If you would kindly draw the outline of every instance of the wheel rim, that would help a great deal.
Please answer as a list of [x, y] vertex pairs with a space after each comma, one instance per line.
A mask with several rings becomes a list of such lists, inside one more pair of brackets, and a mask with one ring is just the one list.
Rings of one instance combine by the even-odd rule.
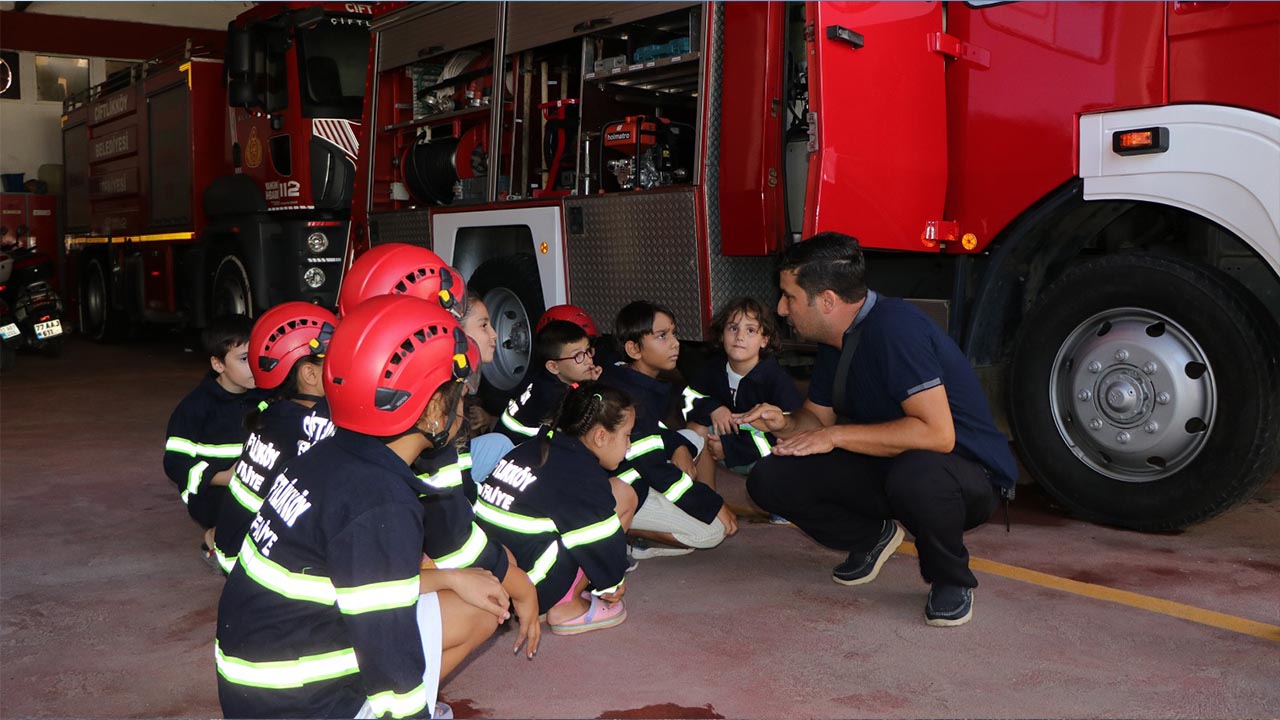
[[1140, 308], [1119, 308], [1100, 313], [1079, 324], [1063, 343], [1055, 357], [1050, 382], [1052, 412], [1057, 429], [1073, 453], [1090, 468], [1110, 478], [1126, 482], [1149, 482], [1173, 475], [1195, 459], [1208, 440], [1214, 424], [1217, 396], [1215, 375], [1201, 347], [1188, 332], [1163, 314]]
[[92, 332], [96, 332], [104, 326], [106, 307], [106, 290], [101, 265], [94, 264], [88, 274], [83, 305], [88, 319], [88, 324]]
[[[241, 273], [237, 267], [230, 271], [222, 271], [218, 273], [215, 284], [214, 311], [214, 316], [235, 315], [249, 315], [249, 300], [247, 287], [240, 277]], [[224, 261], [224, 268], [226, 263], [232, 261]]]
[[489, 291], [482, 300], [490, 311], [491, 323], [498, 336], [493, 362], [483, 367], [482, 374], [491, 384], [502, 390], [509, 390], [515, 387], [524, 377], [531, 361], [532, 349], [531, 323], [524, 305], [514, 293], [507, 288], [499, 287]]

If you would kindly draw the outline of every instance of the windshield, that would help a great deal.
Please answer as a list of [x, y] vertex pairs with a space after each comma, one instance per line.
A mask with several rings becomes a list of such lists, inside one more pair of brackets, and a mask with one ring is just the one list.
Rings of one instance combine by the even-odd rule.
[[314, 118], [332, 118], [359, 119], [365, 88], [370, 42], [368, 19], [348, 16], [326, 16], [322, 22], [309, 30], [300, 30], [298, 34], [300, 91], [304, 116]]

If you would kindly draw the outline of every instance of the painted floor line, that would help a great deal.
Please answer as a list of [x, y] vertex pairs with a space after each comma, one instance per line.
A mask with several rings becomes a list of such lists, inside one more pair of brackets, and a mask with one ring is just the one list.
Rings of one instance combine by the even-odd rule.
[[[970, 567], [975, 570], [1087, 597], [1120, 604], [1230, 631], [1257, 637], [1275, 642], [1280, 642], [1280, 627], [1184, 604], [1108, 587], [1069, 579], [981, 558], [970, 558]], [[918, 553], [914, 544], [906, 540], [899, 548], [899, 553], [915, 557]]]

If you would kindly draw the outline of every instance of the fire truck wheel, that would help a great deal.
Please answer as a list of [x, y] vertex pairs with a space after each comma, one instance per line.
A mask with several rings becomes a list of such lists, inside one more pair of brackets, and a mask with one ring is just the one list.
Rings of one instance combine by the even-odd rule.
[[107, 343], [119, 340], [124, 334], [126, 319], [121, 311], [115, 308], [106, 263], [103, 258], [92, 257], [83, 265], [80, 282], [80, 316], [81, 332], [87, 337], [96, 342]]
[[251, 289], [244, 264], [239, 257], [233, 254], [223, 256], [217, 267], [214, 278], [211, 302], [212, 317], [227, 315], [238, 315], [253, 316], [253, 306]]
[[1021, 455], [1033, 478], [1067, 508], [1087, 520], [1145, 531], [1173, 530], [1204, 520], [1246, 498], [1270, 478], [1280, 463], [1280, 390], [1275, 323], [1249, 295], [1215, 270], [1170, 257], [1134, 256], [1099, 257], [1068, 270], [1043, 293], [1036, 309], [1025, 319], [1014, 357], [1009, 391], [1012, 430]]
[[490, 413], [501, 412], [510, 396], [523, 387], [532, 362], [534, 326], [544, 311], [541, 288], [536, 270], [536, 259], [530, 253], [494, 258], [483, 263], [475, 272], [468, 283], [468, 292], [474, 297], [482, 297], [490, 314], [492, 326], [498, 335], [494, 361], [483, 368], [480, 399]]

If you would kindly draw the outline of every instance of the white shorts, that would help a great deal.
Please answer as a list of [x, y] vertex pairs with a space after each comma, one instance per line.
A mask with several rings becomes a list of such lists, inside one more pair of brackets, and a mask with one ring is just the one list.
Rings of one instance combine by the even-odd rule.
[[693, 430], [685, 428], [676, 431], [683, 437], [695, 446], [696, 449], [693, 454], [695, 458], [701, 454], [705, 445], [705, 439]]
[[[419, 595], [416, 607], [417, 620], [425, 664], [423, 679], [427, 692], [427, 708], [434, 713], [439, 687], [442, 657], [442, 625], [440, 605], [436, 592]], [[374, 718], [372, 709], [367, 699], [356, 716], [357, 719]]]
[[654, 532], [664, 532], [672, 534], [677, 541], [691, 548], [706, 549], [717, 547], [725, 538], [725, 527], [718, 517], [708, 524], [702, 522], [685, 512], [663, 495], [650, 487], [645, 501], [633, 517], [630, 529]]

